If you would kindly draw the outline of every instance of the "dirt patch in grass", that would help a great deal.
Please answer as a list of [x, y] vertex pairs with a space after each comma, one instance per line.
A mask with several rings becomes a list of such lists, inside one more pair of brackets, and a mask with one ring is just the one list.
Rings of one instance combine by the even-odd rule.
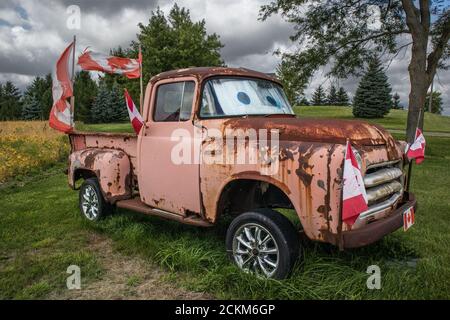
[[163, 300], [172, 299], [193, 300], [213, 299], [211, 295], [201, 292], [192, 292], [175, 286], [163, 280], [167, 273], [150, 261], [145, 260], [137, 256], [127, 256], [113, 249], [112, 240], [101, 235], [93, 233], [89, 235], [88, 244], [89, 248], [94, 251], [95, 255], [105, 272], [100, 279], [83, 285], [83, 274], [82, 277], [82, 288], [79, 290], [64, 290], [63, 292], [53, 293], [47, 298], [52, 299], [122, 299], [154, 299]]

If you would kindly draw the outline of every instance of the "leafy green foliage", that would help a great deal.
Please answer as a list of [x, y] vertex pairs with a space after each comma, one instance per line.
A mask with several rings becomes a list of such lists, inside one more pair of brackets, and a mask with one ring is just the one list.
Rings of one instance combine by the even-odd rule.
[[22, 105], [21, 100], [21, 95], [17, 87], [11, 82], [7, 81], [3, 86], [0, 82], [0, 121], [9, 120], [14, 120], [19, 118], [21, 114]]
[[306, 86], [304, 82], [298, 79], [298, 74], [296, 70], [295, 66], [293, 66], [291, 62], [287, 60], [282, 60], [280, 64], [278, 65], [277, 70], [277, 76], [281, 81], [283, 85], [284, 90], [290, 103], [294, 105], [299, 103], [299, 97], [303, 92]]
[[384, 72], [379, 59], [375, 57], [369, 64], [366, 74], [362, 77], [355, 94], [353, 106], [353, 113], [355, 117], [366, 118], [380, 118], [388, 114], [390, 108], [392, 103], [391, 88], [388, 82], [388, 78]]
[[[167, 16], [159, 8], [155, 11], [152, 11], [148, 24], [140, 23], [136, 41], [132, 41], [130, 47], [124, 49], [120, 47], [111, 51], [113, 55], [125, 57], [138, 58], [139, 46], [141, 44], [143, 59], [143, 78], [144, 84], [148, 83], [149, 79], [153, 76], [162, 72], [182, 68], [206, 66], [223, 66], [224, 64], [220, 54], [220, 50], [223, 46], [218, 35], [214, 33], [208, 34], [206, 30], [206, 23], [204, 19], [196, 22], [192, 21], [189, 10], [185, 8], [180, 8], [176, 3], [171, 9]], [[129, 80], [123, 77], [116, 75], [106, 75], [105, 78], [114, 78], [121, 88], [126, 87], [137, 104], [139, 100], [140, 89], [139, 86], [139, 79]]]
[[318, 106], [323, 105], [326, 103], [326, 98], [325, 93], [323, 89], [322, 85], [319, 85], [317, 89], [315, 91], [312, 98], [312, 102], [313, 104]]
[[[433, 91], [431, 108], [431, 112], [437, 114], [441, 114], [443, 110], [441, 92], [437, 91]], [[430, 93], [428, 93], [426, 98], [424, 111], [425, 110], [427, 113], [429, 110], [429, 105]]]
[[392, 107], [390, 108], [395, 109], [403, 109], [403, 108], [400, 104], [400, 97], [398, 93], [397, 92], [393, 95], [392, 102]]
[[318, 68], [325, 65], [332, 59], [333, 63], [329, 74], [341, 78], [347, 78], [350, 74], [359, 75], [360, 70], [364, 67], [364, 62], [372, 58], [379, 52], [384, 49], [391, 53], [395, 52], [396, 46], [395, 37], [405, 31], [405, 24], [400, 1], [378, 1], [375, 5], [386, 15], [382, 17], [380, 29], [373, 28], [368, 22], [373, 16], [373, 1], [360, 1], [356, 3], [352, 0], [335, 1], [331, 0], [317, 2], [305, 0], [292, 1], [288, 0], [276, 0], [261, 8], [262, 19], [266, 19], [271, 15], [279, 12], [290, 22], [296, 25], [296, 32], [290, 39], [299, 43], [300, 50], [292, 54], [286, 54], [285, 58], [291, 61], [296, 61], [297, 71], [304, 75], [303, 79], [309, 79]]

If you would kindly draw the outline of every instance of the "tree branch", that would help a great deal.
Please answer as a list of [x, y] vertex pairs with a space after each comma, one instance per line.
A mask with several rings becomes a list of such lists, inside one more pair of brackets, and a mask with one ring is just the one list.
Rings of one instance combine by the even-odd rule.
[[412, 44], [413, 44], [412, 40], [411, 42], [405, 44], [397, 48], [397, 51], [390, 60], [386, 69], [386, 70], [389, 69], [390, 66], [393, 60], [398, 56], [402, 49], [403, 49], [411, 45]]
[[419, 18], [417, 14], [418, 9], [415, 7], [412, 0], [402, 0], [402, 5], [404, 10], [406, 14], [406, 22], [413, 35], [419, 35], [421, 32], [421, 24], [419, 20]]
[[429, 0], [420, 0], [420, 9], [421, 19], [421, 23], [424, 29], [427, 33], [429, 33], [430, 27], [430, 5]]
[[448, 43], [450, 39], [450, 18], [444, 26], [443, 31], [438, 41], [436, 42], [434, 50], [428, 55], [427, 60], [427, 68], [426, 72], [430, 82], [432, 77], [435, 73], [440, 59], [441, 58]]
[[333, 54], [337, 52], [347, 46], [355, 43], [358, 45], [362, 43], [382, 37], [383, 37], [387, 35], [394, 34], [396, 35], [406, 33], [411, 33], [407, 30], [399, 30], [401, 31], [393, 32], [385, 32], [378, 34], [373, 35], [362, 39], [351, 40], [345, 43], [337, 48], [330, 53]]

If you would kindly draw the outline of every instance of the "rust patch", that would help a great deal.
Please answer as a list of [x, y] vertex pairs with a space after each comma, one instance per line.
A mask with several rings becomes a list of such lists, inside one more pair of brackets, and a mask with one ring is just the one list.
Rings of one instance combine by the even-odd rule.
[[325, 189], [325, 184], [323, 180], [318, 180], [317, 183], [318, 187], [324, 190], [325, 191], [327, 191], [326, 187]]
[[299, 156], [298, 158], [299, 166], [297, 170], [295, 171], [297, 175], [301, 180], [303, 183], [305, 187], [310, 187], [313, 175], [313, 174], [309, 173], [308, 171], [314, 168], [314, 165], [311, 165], [309, 162], [314, 150], [312, 144], [301, 144], [298, 148], [298, 152]]
[[326, 172], [327, 174], [327, 182], [326, 191], [324, 199], [325, 209], [325, 216], [327, 223], [327, 228], [329, 232], [330, 230], [330, 223], [331, 197], [331, 163], [332, 157], [336, 147], [337, 146], [333, 144], [329, 149], [328, 151]]

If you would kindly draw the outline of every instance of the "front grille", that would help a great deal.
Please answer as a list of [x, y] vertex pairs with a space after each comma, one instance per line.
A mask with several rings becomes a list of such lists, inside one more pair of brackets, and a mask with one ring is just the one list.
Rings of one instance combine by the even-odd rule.
[[395, 205], [401, 197], [403, 193], [403, 172], [401, 168], [401, 162], [400, 160], [394, 161], [376, 164], [368, 167], [364, 176], [364, 182], [366, 190], [369, 209], [360, 215], [361, 218], [366, 218], [371, 215]]

